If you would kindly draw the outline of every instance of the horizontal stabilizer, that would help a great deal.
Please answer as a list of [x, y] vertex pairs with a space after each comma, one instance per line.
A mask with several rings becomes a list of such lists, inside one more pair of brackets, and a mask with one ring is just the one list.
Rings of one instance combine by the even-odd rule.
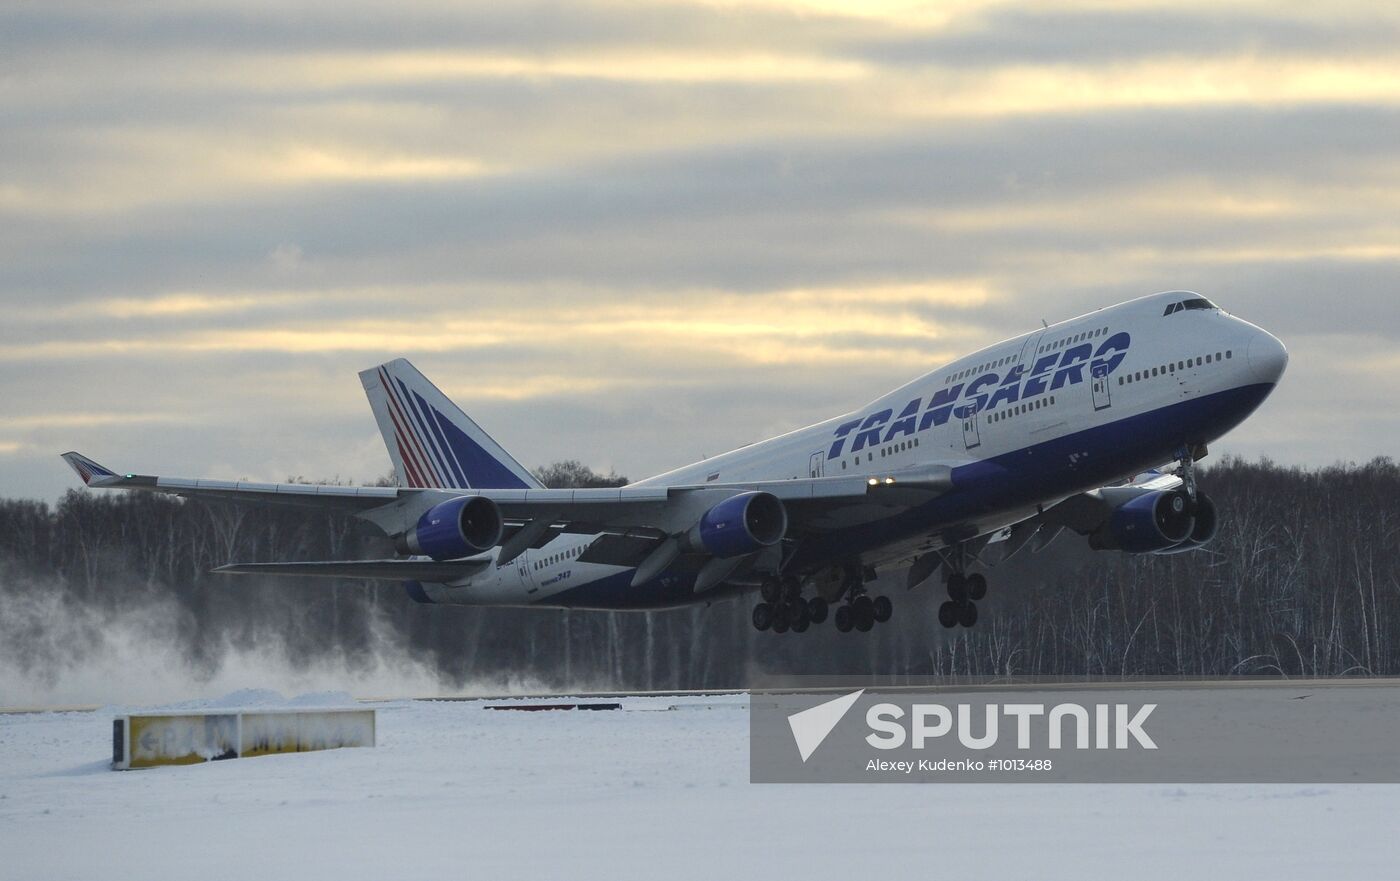
[[226, 564], [211, 571], [220, 574], [297, 576], [449, 583], [475, 575], [491, 565], [491, 559], [445, 561], [385, 559], [380, 560], [249, 563]]

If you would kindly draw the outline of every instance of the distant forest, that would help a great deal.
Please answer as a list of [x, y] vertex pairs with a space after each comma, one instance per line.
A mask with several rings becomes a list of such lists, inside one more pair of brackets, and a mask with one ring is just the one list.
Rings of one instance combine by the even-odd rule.
[[[354, 518], [288, 509], [214, 505], [135, 493], [72, 490], [55, 506], [23, 500], [0, 501], [0, 664], [43, 675], [75, 662], [108, 635], [107, 624], [135, 613], [195, 671], [215, 672], [228, 649], [274, 650], [308, 663], [332, 654], [353, 666], [392, 648], [436, 670], [446, 691], [474, 682], [524, 680], [555, 688], [648, 689], [743, 687], [757, 672], [1024, 675], [1396, 674], [1400, 669], [1400, 470], [1391, 460], [1310, 470], [1229, 459], [1201, 471], [1201, 486], [1217, 501], [1223, 522], [1217, 540], [1203, 552], [1161, 557], [1090, 551], [1082, 538], [1067, 532], [1041, 553], [1024, 552], [987, 571], [991, 587], [976, 628], [944, 631], [935, 620], [942, 582], [906, 592], [903, 571], [884, 572], [872, 591], [892, 597], [895, 617], [869, 633], [838, 634], [829, 621], [803, 634], [758, 633], [749, 624], [753, 598], [657, 613], [617, 613], [418, 605], [393, 583], [214, 576], [208, 570], [229, 561], [341, 559], [390, 555], [386, 541]], [[626, 478], [597, 475], [574, 461], [538, 470], [549, 485], [620, 485]], [[54, 613], [69, 623], [58, 640], [52, 629]]]

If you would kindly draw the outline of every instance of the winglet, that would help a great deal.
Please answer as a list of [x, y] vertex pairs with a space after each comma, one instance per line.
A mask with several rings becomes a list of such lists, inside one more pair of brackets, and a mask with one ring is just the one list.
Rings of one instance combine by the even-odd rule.
[[116, 473], [75, 451], [63, 453], [62, 457], [82, 479], [85, 485], [91, 485], [94, 479], [112, 477], [117, 477]]

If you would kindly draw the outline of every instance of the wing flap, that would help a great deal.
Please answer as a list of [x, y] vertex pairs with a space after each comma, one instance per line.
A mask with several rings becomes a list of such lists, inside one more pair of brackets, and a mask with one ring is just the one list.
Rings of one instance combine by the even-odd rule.
[[232, 563], [211, 570], [216, 574], [302, 576], [337, 578], [418, 581], [445, 583], [467, 578], [484, 570], [492, 563], [490, 559], [446, 561], [382, 559], [378, 560], [249, 563]]
[[660, 544], [663, 539], [652, 535], [627, 534], [623, 535], [605, 534], [594, 540], [578, 558], [579, 562], [621, 566], [637, 566]]

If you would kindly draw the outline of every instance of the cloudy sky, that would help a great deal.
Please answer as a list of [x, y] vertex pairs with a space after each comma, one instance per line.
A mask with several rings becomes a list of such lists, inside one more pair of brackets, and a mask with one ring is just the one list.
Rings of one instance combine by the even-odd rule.
[[1286, 382], [1258, 415], [1215, 449], [1307, 465], [1396, 453], [1400, 283], [1400, 7], [1388, 3], [1054, 2], [512, 2], [214, 0], [176, 4], [20, 0], [0, 9], [0, 494], [54, 498], [75, 482], [56, 454], [74, 447], [115, 468], [189, 476], [371, 479], [389, 468], [355, 371], [406, 355], [530, 466], [571, 456], [636, 478], [846, 410], [957, 355], [1038, 325], [1156, 290], [1192, 288], [1284, 338], [1293, 356]]

